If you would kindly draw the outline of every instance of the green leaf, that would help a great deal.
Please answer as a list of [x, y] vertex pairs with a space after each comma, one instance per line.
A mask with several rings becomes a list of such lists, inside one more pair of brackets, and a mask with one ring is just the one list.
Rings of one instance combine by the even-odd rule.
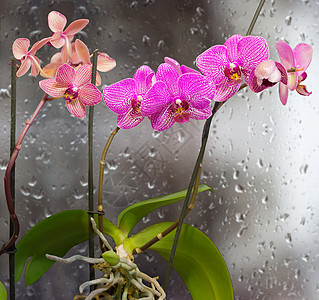
[[[30, 229], [17, 245], [17, 251], [15, 255], [15, 280], [17, 281], [20, 277], [27, 259], [32, 256], [26, 267], [25, 274], [25, 279], [26, 285], [30, 285], [41, 277], [51, 266], [54, 262], [46, 258], [44, 254], [50, 254], [62, 257], [74, 246], [88, 239], [88, 215], [86, 211], [82, 210], [71, 210], [58, 213], [43, 220]], [[104, 217], [103, 222], [104, 233], [112, 237], [116, 244], [120, 244], [124, 238], [120, 231], [108, 220]]]
[[[193, 299], [194, 300], [210, 299], [213, 300], [233, 300], [234, 298], [231, 280], [227, 267], [219, 251], [212, 241], [203, 233], [199, 230], [187, 224], [183, 224], [181, 235], [178, 244], [173, 266], [184, 281]], [[166, 222], [153, 225], [134, 235], [124, 241], [124, 247], [128, 252], [132, 252], [135, 248], [139, 248], [152, 238], [170, 226], [173, 222]], [[174, 238], [175, 230], [149, 248], [157, 252], [168, 261]]]
[[[185, 198], [187, 191], [188, 190], [184, 190], [179, 192], [147, 200], [141, 201], [130, 206], [125, 209], [119, 214], [117, 223], [118, 228], [127, 236], [134, 226], [145, 216], [154, 210], [163, 206], [171, 204], [179, 201]], [[208, 190], [213, 191], [209, 186], [205, 185], [199, 185], [198, 189], [198, 193]]]
[[7, 292], [5, 287], [1, 281], [0, 282], [0, 300], [7, 300]]

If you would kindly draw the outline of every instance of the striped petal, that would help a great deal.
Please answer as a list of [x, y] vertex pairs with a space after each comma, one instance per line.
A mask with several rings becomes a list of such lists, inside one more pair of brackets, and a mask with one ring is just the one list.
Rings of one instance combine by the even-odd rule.
[[89, 22], [89, 20], [87, 19], [79, 19], [74, 21], [65, 29], [64, 34], [70, 36], [70, 35], [74, 35], [83, 29]]
[[157, 81], [147, 93], [143, 99], [141, 103], [141, 112], [143, 116], [149, 116], [155, 114], [156, 114], [160, 111], [164, 111], [166, 107], [171, 107], [171, 104], [172, 98], [165, 83], [161, 81]]
[[66, 101], [66, 106], [70, 113], [77, 117], [78, 118], [83, 118], [85, 115], [85, 107], [80, 101], [78, 97], [73, 100], [71, 101], [73, 102]]
[[140, 67], [139, 67], [135, 73], [133, 77], [134, 81], [135, 79], [136, 87], [136, 91], [138, 95], [145, 95], [150, 88], [151, 86], [151, 81], [149, 77], [155, 74], [154, 71], [148, 66], [144, 65]]
[[48, 38], [44, 38], [41, 40], [35, 43], [31, 48], [29, 52], [30, 55], [35, 55], [35, 53], [47, 43], [52, 39], [49, 36]]
[[210, 117], [212, 113], [210, 106], [207, 107], [203, 109], [198, 109], [192, 106], [190, 106], [187, 111], [190, 115], [190, 118], [193, 119], [200, 120], [204, 120]]
[[100, 53], [98, 54], [97, 63], [97, 70], [101, 72], [106, 72], [112, 70], [116, 65], [116, 61], [105, 53]]
[[130, 109], [126, 114], [118, 115], [117, 124], [117, 126], [121, 128], [122, 129], [130, 129], [136, 126], [141, 123], [144, 118], [142, 115], [138, 114], [132, 109]]
[[58, 68], [56, 76], [56, 80], [58, 83], [62, 83], [69, 86], [72, 86], [74, 82], [75, 76], [75, 72], [74, 68], [67, 64], [64, 64]]
[[215, 94], [213, 100], [217, 102], [222, 102], [227, 100], [233, 96], [238, 90], [240, 86], [240, 82], [239, 84], [234, 84], [228, 85], [226, 80], [221, 84], [217, 86], [216, 85], [216, 89]]
[[130, 78], [128, 78], [113, 84], [105, 88], [103, 92], [103, 98], [107, 106], [114, 112], [118, 114], [124, 114], [128, 112], [131, 108], [131, 99], [136, 97], [136, 84], [134, 80]]
[[225, 41], [224, 46], [228, 47], [227, 48], [227, 54], [229, 61], [237, 61], [238, 57], [237, 45], [239, 41], [239, 40], [243, 38], [243, 36], [239, 35], [233, 35]]
[[242, 72], [245, 82], [248, 84], [250, 74], [258, 65], [261, 62], [268, 59], [269, 55], [269, 51], [268, 46], [264, 38], [251, 36], [246, 36], [238, 41], [238, 58], [237, 62], [241, 67]]
[[153, 115], [149, 116], [149, 118], [151, 122], [152, 128], [157, 131], [161, 131], [165, 130], [169, 128], [175, 123], [174, 118], [174, 114], [170, 106], [167, 106], [159, 112]]
[[93, 105], [97, 104], [101, 101], [102, 97], [102, 95], [100, 91], [98, 90], [94, 84], [89, 83], [81, 87], [79, 90], [78, 96], [80, 101], [85, 105]]
[[180, 92], [180, 90], [177, 81], [179, 74], [175, 68], [171, 65], [166, 63], [164, 63], [159, 66], [157, 71], [156, 74], [156, 79], [157, 81], [161, 81], [165, 83], [167, 87], [167, 89], [173, 98], [174, 97], [179, 96]]
[[16, 77], [20, 77], [22, 76], [30, 69], [31, 65], [31, 59], [27, 57], [27, 58], [22, 61], [22, 63], [17, 71], [16, 75], [18, 76]]
[[215, 87], [214, 83], [207, 80], [204, 76], [193, 73], [185, 73], [177, 80], [181, 90], [181, 96], [187, 100], [191, 105], [197, 109], [201, 109], [205, 108], [210, 105], [212, 99], [213, 99], [215, 92]]
[[230, 62], [227, 55], [227, 47], [222, 45], [218, 45], [210, 48], [201, 54], [197, 57], [196, 62], [197, 66], [203, 74], [209, 77], [209, 79], [213, 81], [216, 85], [220, 83], [224, 80], [225, 76], [224, 71], [225, 68]]
[[79, 87], [84, 85], [88, 83], [90, 83], [92, 74], [92, 66], [90, 65], [85, 65], [81, 66], [76, 70], [74, 80], [74, 85]]
[[12, 49], [13, 55], [16, 59], [20, 60], [27, 54], [29, 46], [30, 46], [30, 42], [28, 39], [24, 38], [18, 38], [13, 42]]
[[40, 81], [39, 84], [42, 90], [52, 97], [59, 98], [63, 97], [65, 92], [68, 87], [69, 86], [64, 84], [58, 83], [54, 80], [56, 79], [47, 79]]
[[38, 57], [33, 56], [31, 59], [31, 75], [33, 76], [37, 76], [40, 70], [39, 69], [40, 65], [40, 61]]
[[48, 15], [48, 25], [51, 30], [51, 31], [55, 32], [59, 31], [63, 31], [63, 30], [66, 25], [67, 21], [66, 17], [62, 14], [56, 11], [51, 11]]

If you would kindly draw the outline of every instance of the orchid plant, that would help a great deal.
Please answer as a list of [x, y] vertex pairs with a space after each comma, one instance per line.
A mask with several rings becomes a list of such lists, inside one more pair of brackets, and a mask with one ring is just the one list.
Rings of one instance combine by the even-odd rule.
[[[14, 246], [19, 234], [19, 223], [14, 208], [10, 183], [11, 173], [27, 131], [45, 103], [62, 98], [69, 112], [77, 118], [85, 118], [87, 106], [93, 107], [103, 101], [109, 109], [117, 114], [117, 127], [110, 136], [101, 155], [97, 211], [74, 210], [61, 212], [45, 219], [34, 226], [18, 243], [16, 254], [16, 281], [20, 277], [27, 260], [32, 255], [25, 272], [25, 284], [31, 284], [41, 277], [54, 262], [69, 263], [79, 260], [87, 262], [102, 273], [99, 279], [93, 278], [80, 285], [79, 292], [83, 294], [88, 286], [92, 288], [84, 295], [75, 295], [73, 299], [166, 299], [166, 289], [169, 278], [169, 271], [162, 289], [158, 279], [141, 272], [134, 262], [134, 257], [147, 249], [153, 249], [169, 261], [169, 270], [173, 265], [184, 280], [194, 299], [234, 299], [232, 284], [226, 264], [213, 242], [199, 230], [183, 223], [185, 216], [194, 208], [197, 193], [213, 189], [200, 183], [200, 174], [210, 126], [213, 117], [223, 104], [240, 90], [247, 87], [255, 94], [278, 85], [280, 102], [286, 106], [289, 91], [296, 91], [305, 97], [312, 94], [300, 83], [306, 79], [306, 71], [311, 61], [313, 51], [310, 44], [300, 43], [293, 49], [285, 42], [279, 40], [276, 44], [280, 62], [269, 59], [269, 49], [266, 41], [263, 37], [236, 34], [228, 38], [223, 45], [214, 45], [196, 57], [197, 70], [181, 64], [175, 59], [166, 57], [155, 72], [147, 65], [140, 66], [132, 77], [106, 86], [103, 91], [98, 88], [103, 82], [98, 72], [108, 72], [116, 66], [115, 60], [106, 54], [95, 51], [91, 54], [85, 43], [78, 39], [73, 42], [74, 36], [90, 22], [85, 19], [76, 20], [66, 27], [67, 20], [60, 12], [53, 11], [48, 14], [48, 25], [53, 34], [36, 42], [29, 50], [30, 42], [27, 38], [19, 38], [12, 43], [12, 54], [19, 63], [11, 62], [18, 78], [26, 74], [31, 67], [31, 76], [40, 75], [46, 79], [39, 80], [39, 85], [45, 93], [33, 115], [27, 122], [15, 146], [5, 174], [5, 189], [8, 208], [14, 227], [12, 238], [0, 249], [0, 254], [14, 252]], [[130, 129], [148, 119], [154, 131], [166, 131], [176, 123], [186, 123], [192, 120], [206, 120], [203, 131], [201, 148], [187, 190], [135, 203], [120, 212], [116, 226], [103, 216], [103, 180], [106, 155], [113, 139], [120, 129]], [[163, 222], [148, 227], [132, 236], [130, 232], [142, 218], [155, 209], [182, 200], [184, 201], [180, 218], [175, 222]], [[62, 258], [73, 246], [91, 238], [92, 230], [99, 238], [101, 251], [97, 257], [74, 256], [69, 258]], [[35, 55], [41, 48], [50, 46], [62, 50], [53, 55], [48, 65], [41, 67], [40, 59]], [[111, 247], [105, 235], [114, 240], [115, 248]], [[42, 247], [33, 247], [40, 242]], [[49, 236], [50, 242], [44, 239]], [[205, 258], [210, 257], [209, 263]]]

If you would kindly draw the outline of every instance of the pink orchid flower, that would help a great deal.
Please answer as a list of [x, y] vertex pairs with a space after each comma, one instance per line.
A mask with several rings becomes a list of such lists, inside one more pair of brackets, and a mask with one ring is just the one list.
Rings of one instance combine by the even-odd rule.
[[148, 117], [154, 130], [161, 131], [168, 129], [176, 122], [183, 123], [187, 122], [191, 119], [203, 120], [208, 118], [212, 114], [210, 104], [215, 92], [215, 85], [204, 76], [195, 72], [187, 72], [181, 75], [177, 66], [170, 63], [164, 63], [159, 66], [156, 75], [156, 81], [142, 100], [141, 105], [141, 114]]
[[56, 48], [60, 48], [66, 44], [66, 49], [68, 57], [72, 56], [71, 55], [71, 42], [73, 39], [75, 34], [82, 30], [90, 21], [86, 19], [80, 19], [73, 22], [64, 30], [67, 23], [66, 17], [62, 14], [56, 11], [51, 11], [48, 16], [48, 23], [49, 27], [53, 33], [52, 38], [51, 36], [50, 43]]
[[57, 72], [55, 79], [46, 79], [39, 82], [40, 87], [49, 95], [55, 98], [64, 98], [66, 102], [66, 106], [70, 113], [79, 118], [83, 118], [85, 115], [85, 106], [89, 106], [94, 105], [100, 102], [102, 98], [101, 92], [96, 88], [94, 84], [89, 83], [91, 79], [92, 66], [88, 65], [84, 65], [76, 70], [68, 64], [61, 65]]
[[39, 58], [35, 56], [36, 52], [51, 39], [49, 38], [45, 38], [37, 42], [33, 45], [29, 51], [28, 50], [30, 45], [30, 41], [26, 38], [19, 38], [14, 41], [12, 46], [13, 56], [22, 63], [17, 71], [17, 77], [21, 77], [31, 68], [31, 75], [36, 77], [39, 71], [46, 77], [44, 73], [42, 72]]
[[144, 117], [141, 113], [141, 101], [144, 99], [145, 95], [152, 85], [152, 79], [154, 75], [154, 71], [149, 67], [144, 65], [138, 68], [133, 77], [122, 80], [109, 86], [104, 89], [103, 93], [103, 97], [106, 104], [112, 111], [118, 114], [117, 124], [119, 128], [125, 129], [129, 129], [134, 127], [141, 123]]
[[299, 84], [306, 79], [307, 75], [305, 71], [308, 67], [312, 59], [313, 51], [312, 46], [304, 43], [300, 43], [296, 46], [294, 50], [286, 43], [282, 41], [278, 41], [276, 44], [277, 51], [279, 55], [281, 62], [288, 72], [288, 80], [287, 84], [281, 83], [279, 85], [279, 93], [280, 99], [283, 105], [286, 105], [288, 97], [289, 90], [292, 91], [296, 90], [300, 94], [304, 96], [308, 96], [312, 93], [307, 91], [305, 86]]
[[242, 81], [242, 74], [246, 83], [248, 84], [250, 74], [255, 69], [258, 64], [269, 57], [269, 50], [266, 41], [261, 37], [234, 35], [226, 40], [225, 45], [217, 45], [210, 48], [205, 51], [197, 57], [196, 62], [197, 66], [200, 70], [207, 78], [215, 83], [216, 89], [214, 100], [219, 102], [227, 100], [237, 92]]
[[256, 67], [254, 71], [252, 71], [250, 76], [248, 85], [253, 92], [258, 93], [268, 88], [273, 86], [277, 83], [280, 82], [286, 85], [287, 84], [288, 76], [287, 72], [284, 66], [277, 62], [270, 60], [264, 60]]

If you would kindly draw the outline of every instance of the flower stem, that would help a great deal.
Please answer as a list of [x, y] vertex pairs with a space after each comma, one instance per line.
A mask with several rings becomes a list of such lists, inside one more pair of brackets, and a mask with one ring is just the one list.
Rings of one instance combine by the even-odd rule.
[[[103, 179], [105, 164], [106, 164], [105, 160], [107, 152], [114, 137], [120, 129], [119, 127], [115, 127], [117, 128], [113, 131], [108, 139], [103, 151], [100, 162], [99, 182], [98, 191], [98, 213], [99, 211], [98, 220], [98, 224], [99, 230], [102, 234], [103, 232], [103, 205], [102, 201], [103, 195]], [[102, 240], [100, 238], [100, 247], [102, 252], [105, 252], [106, 250], [105, 246]]]
[[[94, 208], [93, 193], [93, 127], [94, 107], [90, 105], [89, 109], [88, 128], [88, 212], [92, 212]], [[91, 215], [89, 214], [88, 218], [89, 234], [89, 257], [94, 257], [94, 232], [90, 220]], [[93, 60], [92, 67], [91, 84], [95, 84], [96, 80], [97, 60], [97, 56], [98, 52], [95, 50], [93, 53]], [[91, 281], [95, 278], [95, 274], [93, 266], [89, 265], [89, 277]]]
[[261, 10], [266, 0], [261, 0], [259, 3], [259, 4], [256, 10], [252, 20], [246, 33], [246, 36], [251, 34], [252, 31], [259, 16]]
[[6, 170], [4, 178], [4, 182], [5, 192], [8, 210], [12, 221], [14, 225], [13, 233], [9, 241], [2, 247], [0, 251], [0, 255], [4, 253], [10, 249], [14, 244], [18, 237], [19, 233], [19, 224], [17, 216], [16, 217], [11, 189], [10, 180], [13, 168], [18, 155], [21, 148], [23, 140], [27, 132], [41, 109], [47, 100], [49, 100], [47, 94], [45, 94], [31, 117], [31, 118], [27, 120], [25, 125], [18, 139], [11, 156]]

